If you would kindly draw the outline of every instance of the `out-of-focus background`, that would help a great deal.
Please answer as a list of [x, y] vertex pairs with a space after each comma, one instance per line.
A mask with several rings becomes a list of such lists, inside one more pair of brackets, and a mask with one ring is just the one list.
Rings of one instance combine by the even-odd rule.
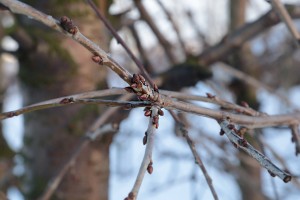
[[[183, 1], [177, 0], [116, 0], [112, 1], [96, 0], [97, 5], [146, 68], [158, 81], [162, 89], [186, 92], [204, 96], [209, 93], [238, 104], [245, 100], [253, 108], [269, 114], [282, 114], [291, 112], [299, 109], [300, 87], [300, 51], [287, 28], [275, 13], [269, 13], [272, 8], [268, 1], [256, 0], [187, 0]], [[31, 19], [23, 16], [13, 15], [7, 11], [0, 11], [0, 100], [2, 112], [14, 110], [23, 106], [66, 95], [114, 87], [123, 87], [127, 85], [111, 71], [97, 65], [91, 61], [89, 52], [75, 42]], [[72, 106], [34, 112], [2, 121], [0, 139], [0, 199], [5, 196], [10, 200], [37, 199], [44, 193], [49, 182], [56, 175], [79, 145], [82, 137], [93, 123], [107, 108], [102, 106]], [[291, 130], [287, 127], [277, 127], [251, 130], [247, 135], [248, 141], [283, 169], [287, 170], [294, 176], [292, 182], [284, 183], [279, 178], [273, 177], [255, 161], [244, 153], [237, 150], [226, 138], [219, 135], [220, 128], [216, 120], [184, 113], [179, 113], [189, 126], [189, 131], [212, 179], [220, 200], [229, 200], [300, 199], [300, 160], [295, 154], [295, 145], [291, 141]], [[120, 110], [105, 123], [119, 123], [119, 130], [106, 135], [83, 150], [54, 193], [52, 199], [124, 199], [133, 186], [144, 152], [142, 141], [148, 123], [142, 109], [134, 109], [130, 111]], [[155, 142], [153, 161], [154, 171], [152, 175], [146, 175], [139, 194], [139, 199], [173, 200], [182, 199], [200, 200], [213, 199], [208, 186], [177, 126], [166, 110], [165, 116], [160, 118], [160, 124]], [[106, 29], [88, 5], [83, 1], [30, 0], [24, 2], [56, 18], [66, 15], [72, 19], [81, 32], [101, 46], [121, 65], [133, 73], [137, 73], [138, 69], [123, 49]], [[284, 0], [296, 27], [300, 30], [300, 0]], [[211, 104], [195, 102], [195, 104], [210, 108], [221, 109]], [[259, 81], [253, 84], [246, 77], [253, 77]], [[236, 70], [247, 75], [241, 78]]]

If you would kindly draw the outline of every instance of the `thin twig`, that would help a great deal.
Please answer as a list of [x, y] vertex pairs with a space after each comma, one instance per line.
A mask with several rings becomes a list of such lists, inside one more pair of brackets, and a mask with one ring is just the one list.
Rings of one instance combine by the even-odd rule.
[[94, 61], [98, 59], [98, 64], [105, 65], [115, 72], [116, 74], [129, 84], [131, 84], [132, 75], [128, 71], [122, 67], [117, 63], [101, 48], [95, 43], [89, 39], [84, 36], [75, 25], [73, 25], [71, 20], [67, 19], [66, 17], [62, 18], [64, 20], [68, 22], [68, 27], [63, 27], [62, 22], [64, 21], [59, 21], [55, 19], [51, 16], [43, 13], [24, 3], [19, 1], [13, 0], [0, 0], [0, 4], [1, 3], [9, 8], [11, 12], [28, 16], [28, 17], [39, 21], [53, 29], [58, 31], [73, 39], [79, 43], [92, 53], [95, 57], [99, 57], [96, 59], [93, 58]]
[[99, 10], [92, 0], [87, 0], [88, 3], [92, 8], [96, 14], [99, 18], [104, 24], [110, 32], [115, 38], [119, 44], [121, 44], [127, 53], [130, 57], [135, 63], [141, 71], [143, 76], [146, 78], [149, 83], [153, 86], [154, 83], [153, 82], [149, 74], [141, 62], [133, 53], [129, 48], [127, 45], [119, 35], [110, 23], [103, 15]]
[[220, 124], [221, 128], [229, 139], [232, 142], [247, 153], [252, 157], [257, 160], [260, 164], [262, 166], [267, 169], [269, 173], [273, 176], [277, 176], [280, 178], [285, 182], [289, 182], [292, 178], [290, 174], [284, 171], [279, 168], [274, 164], [264, 155], [257, 150], [244, 139], [239, 136], [235, 133], [234, 125], [232, 124], [227, 120], [223, 120]]
[[[111, 69], [117, 74], [126, 82], [131, 85], [132, 84], [133, 76], [116, 62], [103, 50], [96, 44], [81, 34], [76, 26], [72, 25], [70, 29], [70, 24], [66, 24], [69, 26], [63, 26], [63, 22], [72, 22], [64, 17], [60, 22], [49, 15], [47, 15], [21, 2], [14, 0], [0, 0], [0, 2], [9, 8], [12, 12], [25, 15], [37, 20], [54, 29], [72, 38], [94, 54], [93, 60], [98, 62], [99, 64], [108, 66]], [[140, 93], [149, 100], [156, 103], [160, 106], [180, 110], [210, 117], [220, 120], [228, 116], [235, 122], [254, 128], [255, 127], [260, 127], [284, 125], [288, 125], [298, 123], [300, 123], [300, 113], [295, 113], [287, 115], [281, 115], [265, 117], [251, 117], [242, 115], [238, 115], [223, 111], [217, 111], [196, 106], [193, 105], [175, 101], [168, 97], [160, 94], [148, 85], [142, 84], [142, 88], [135, 90], [136, 94]]]
[[93, 132], [93, 134], [92, 135], [90, 131], [88, 135], [87, 135], [86, 139], [81, 142], [82, 143], [78, 145], [78, 147], [74, 152], [67, 162], [59, 172], [49, 183], [49, 184], [46, 189], [44, 194], [38, 199], [40, 200], [49, 200], [58, 187], [61, 182], [71, 167], [75, 165], [77, 159], [83, 150], [88, 146], [90, 142], [95, 140], [96, 138], [100, 138], [106, 134], [106, 133], [115, 132], [117, 131], [117, 127], [113, 124], [108, 124]]
[[172, 50], [172, 46], [170, 43], [160, 31], [156, 25], [153, 21], [147, 10], [145, 8], [141, 0], [134, 0], [136, 6], [140, 13], [141, 17], [149, 26], [155, 35], [162, 46], [169, 60], [169, 62], [173, 64], [176, 63], [177, 59], [173, 53]]
[[175, 121], [181, 126], [181, 131], [184, 138], [185, 138], [194, 157], [197, 165], [198, 165], [202, 172], [204, 176], [212, 194], [215, 200], [218, 200], [218, 196], [215, 190], [213, 185], [212, 180], [205, 167], [200, 156], [197, 152], [195, 147], [195, 143], [193, 141], [189, 136], [188, 132], [183, 124], [178, 117], [174, 112], [170, 111], [170, 113]]
[[[152, 160], [152, 154], [154, 143], [154, 139], [156, 131], [156, 124], [153, 123], [155, 119], [154, 118], [158, 117], [158, 112], [159, 108], [157, 106], [153, 106], [151, 109], [151, 116], [149, 119], [148, 127], [146, 132], [147, 134], [147, 142], [145, 151], [144, 155], [138, 174], [134, 185], [131, 191], [128, 195], [127, 200], [134, 200], [136, 199], [141, 185], [145, 174], [146, 170], [150, 173], [152, 173], [153, 168], [152, 167], [153, 161]], [[151, 167], [151, 171], [150, 172], [149, 167]]]
[[[200, 65], [204, 66], [208, 66], [224, 58], [243, 44], [247, 41], [253, 38], [267, 29], [279, 23], [280, 21], [279, 16], [278, 18], [273, 10], [271, 10], [262, 16], [258, 19], [250, 23], [248, 23], [229, 34], [222, 40], [217, 44], [205, 49], [198, 57]], [[289, 14], [294, 18], [300, 18], [300, 11], [299, 6], [289, 6]]]
[[132, 23], [129, 23], [128, 27], [131, 31], [132, 35], [135, 40], [138, 51], [141, 57], [145, 67], [147, 71], [151, 74], [154, 72], [154, 68], [147, 55], [147, 53], [145, 49], [143, 48], [142, 43], [137, 30], [135, 25], [133, 21]]
[[[89, 145], [89, 143], [95, 140], [100, 138], [106, 133], [112, 130], [116, 131], [117, 127], [113, 124], [109, 124], [105, 126], [103, 126], [106, 121], [118, 110], [119, 110], [119, 107], [111, 107], [106, 110], [92, 125], [86, 133], [84, 139], [78, 147], [70, 157], [66, 163], [61, 169], [57, 175], [50, 181], [45, 191], [39, 199], [42, 200], [46, 200], [50, 199], [53, 194], [56, 190], [66, 174], [76, 161], [81, 152]], [[121, 96], [118, 100], [119, 100], [123, 101], [128, 100], [133, 96], [129, 94]]]
[[167, 9], [163, 3], [162, 4], [161, 0], [156, 0], [157, 2], [165, 13], [173, 28], [177, 36], [177, 38], [182, 49], [185, 54], [188, 55], [188, 52], [186, 50], [184, 41], [180, 34], [180, 32], [179, 28], [177, 24], [172, 16], [172, 15]]
[[164, 90], [160, 90], [160, 93], [170, 97], [179, 99], [184, 100], [192, 100], [199, 101], [216, 104], [217, 105], [219, 105], [224, 108], [233, 110], [238, 112], [241, 113], [252, 116], [268, 116], [264, 113], [262, 113], [255, 110], [251, 108], [246, 106], [242, 106], [226, 101], [222, 99], [217, 96], [212, 95], [208, 93], [207, 92], [207, 97], [197, 95], [193, 95], [181, 92], [170, 91]]
[[297, 29], [292, 21], [292, 20], [289, 14], [286, 9], [281, 2], [282, 1], [276, 0], [271, 0], [271, 3], [275, 10], [277, 11], [281, 18], [282, 19], [289, 30], [291, 34], [295, 40], [298, 47], [300, 46], [300, 35]]
[[261, 128], [265, 127], [285, 125], [289, 125], [297, 123], [300, 123], [300, 112], [290, 113], [292, 114], [286, 114], [267, 116], [254, 116], [256, 117], [246, 115], [236, 114], [224, 111], [218, 111], [211, 109], [198, 106], [188, 103], [177, 101], [168, 101], [166, 104], [165, 108], [168, 109], [176, 109], [185, 112], [192, 113], [198, 115], [209, 117], [218, 120], [222, 120], [227, 117], [229, 117], [230, 118], [232, 122], [237, 123], [251, 129], [252, 128]]
[[90, 99], [86, 99], [89, 98], [97, 98], [107, 96], [112, 96], [117, 95], [124, 94], [128, 93], [123, 89], [119, 89], [115, 88], [113, 89], [109, 89], [97, 91], [88, 92], [72, 95], [62, 97], [45, 101], [41, 102], [31, 105], [12, 111], [1, 113], [0, 114], [0, 121], [9, 118], [17, 116], [21, 114], [32, 112], [34, 111], [47, 109], [51, 108], [64, 106], [74, 104], [101, 104], [113, 106], [124, 106], [129, 108], [141, 105], [140, 103], [134, 102], [124, 102], [126, 101], [121, 102], [108, 100]]

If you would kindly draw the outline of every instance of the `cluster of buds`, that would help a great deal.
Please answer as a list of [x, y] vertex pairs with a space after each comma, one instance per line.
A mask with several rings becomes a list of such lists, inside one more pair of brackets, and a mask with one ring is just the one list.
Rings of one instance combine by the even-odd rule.
[[155, 99], [154, 96], [153, 91], [157, 92], [158, 92], [158, 89], [156, 85], [153, 86], [153, 90], [152, 89], [148, 84], [143, 76], [139, 74], [133, 74], [133, 76], [131, 80], [131, 84], [130, 87], [125, 87], [125, 90], [131, 93], [135, 93], [137, 96], [139, 100], [146, 101], [155, 101], [156, 97]]
[[[248, 142], [244, 139], [244, 134], [245, 134], [247, 129], [244, 127], [239, 128], [241, 129], [236, 129], [235, 125], [231, 124], [228, 124], [227, 128], [234, 131], [236, 135], [237, 134], [240, 138], [241, 136], [241, 139], [239, 139], [238, 144], [241, 146], [246, 147], [248, 146]], [[224, 129], [223, 131], [221, 128], [220, 133], [221, 136], [225, 134]], [[236, 148], [238, 147], [237, 144], [233, 143], [233, 144]]]
[[[158, 109], [158, 115], [156, 115], [152, 117], [152, 120], [153, 126], [154, 124], [157, 129], [159, 125], [159, 116], [163, 116], [164, 114], [163, 110], [162, 109]], [[145, 107], [144, 110], [144, 115], [147, 117], [151, 117], [152, 113], [151, 107]]]
[[74, 35], [78, 32], [78, 28], [74, 25], [71, 19], [65, 16], [63, 16], [62, 18], [61, 16], [60, 23], [61, 27], [66, 31], [71, 34]]

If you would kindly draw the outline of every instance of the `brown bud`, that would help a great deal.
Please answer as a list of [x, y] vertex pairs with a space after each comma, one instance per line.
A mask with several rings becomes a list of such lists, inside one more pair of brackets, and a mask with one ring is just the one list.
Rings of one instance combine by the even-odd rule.
[[144, 84], [146, 81], [144, 77], [142, 75], [138, 74], [139, 80]]
[[146, 134], [143, 138], [143, 145], [146, 145], [147, 143], [147, 138]]
[[143, 95], [139, 96], [139, 99], [144, 101], [147, 100], [148, 100], [148, 95], [146, 94], [141, 94]]
[[228, 124], [227, 127], [228, 128], [231, 130], [235, 128], [236, 127], [232, 124]]
[[246, 140], [242, 138], [243, 139], [239, 139], [238, 142], [240, 146], [247, 147], [248, 145], [248, 144]]
[[139, 80], [139, 78], [137, 74], [133, 74], [133, 77], [131, 81], [133, 83], [137, 83]]
[[269, 174], [273, 177], [276, 177], [276, 175], [269, 170], [268, 169]]
[[163, 110], [159, 109], [158, 112], [158, 113], [160, 116], [164, 116], [164, 114]]
[[213, 95], [210, 93], [206, 93], [207, 97], [213, 99], [211, 98], [215, 98], [215, 95]]
[[144, 108], [144, 111], [149, 110], [151, 110], [151, 107], [147, 106]]
[[150, 110], [146, 110], [144, 114], [146, 117], [151, 116], [152, 111]]
[[15, 112], [10, 112], [8, 113], [7, 114], [8, 119], [9, 118], [19, 115]]
[[137, 88], [138, 87], [137, 83], [134, 83], [129, 86], [132, 88]]
[[147, 172], [150, 174], [154, 173], [153, 172], [153, 169], [152, 162], [150, 162], [147, 168]]
[[243, 101], [241, 101], [241, 105], [246, 108], [249, 108], [249, 104], [247, 102]]
[[153, 88], [155, 92], [158, 92], [158, 86], [155, 84], [153, 84]]
[[74, 100], [71, 96], [71, 98], [65, 98], [63, 99], [58, 103], [63, 104], [68, 104], [74, 102]]
[[128, 198], [131, 200], [135, 199], [134, 198], [134, 196], [133, 192], [131, 192], [128, 194]]
[[92, 55], [92, 60], [96, 63], [97, 63], [101, 64], [103, 61], [102, 57], [98, 55], [94, 55], [93, 57]]
[[220, 133], [221, 136], [225, 134], [224, 130], [222, 129], [221, 128]]

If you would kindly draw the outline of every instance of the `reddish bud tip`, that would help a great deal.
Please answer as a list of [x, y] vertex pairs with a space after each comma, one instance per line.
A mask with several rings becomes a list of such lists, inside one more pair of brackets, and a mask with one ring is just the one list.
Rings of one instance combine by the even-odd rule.
[[273, 177], [276, 177], [276, 175], [269, 170], [268, 169], [269, 174]]
[[236, 127], [232, 124], [228, 124], [228, 126], [227, 127], [231, 130], [235, 128]]
[[241, 105], [244, 107], [249, 108], [249, 104], [246, 102], [245, 101], [241, 101]]
[[144, 114], [146, 117], [152, 116], [151, 115], [152, 111], [150, 110], [146, 110]]
[[134, 83], [129, 86], [132, 88], [137, 88], [138, 87], [137, 83]]
[[148, 95], [146, 94], [141, 94], [143, 95], [139, 96], [139, 99], [144, 101], [147, 100], [148, 100]]
[[143, 145], [146, 145], [147, 143], [147, 138], [146, 134], [143, 138]]
[[153, 87], [154, 91], [158, 92], [158, 86], [155, 84], [153, 84]]
[[101, 64], [103, 61], [103, 59], [98, 55], [94, 55], [93, 57], [92, 55], [92, 60], [96, 63], [97, 63]]
[[147, 172], [150, 174], [154, 173], [153, 172], [153, 168], [152, 163], [150, 163], [147, 168]]
[[206, 93], [207, 97], [213, 99], [211, 98], [215, 98], [215, 95], [213, 95], [210, 93]]
[[221, 128], [220, 133], [221, 136], [225, 134], [224, 130], [222, 129]]
[[164, 114], [163, 110], [159, 109], [158, 112], [158, 113], [160, 116], [164, 116]]

